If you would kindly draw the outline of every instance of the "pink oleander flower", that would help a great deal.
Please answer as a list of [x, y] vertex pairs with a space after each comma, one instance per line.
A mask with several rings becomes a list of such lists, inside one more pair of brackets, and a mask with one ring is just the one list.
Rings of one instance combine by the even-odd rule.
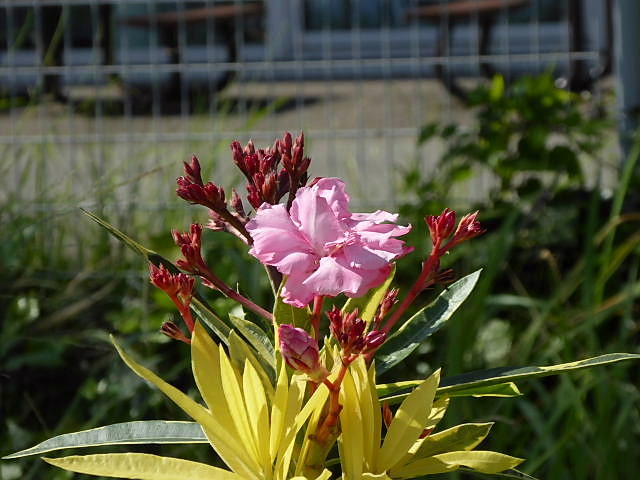
[[320, 361], [318, 344], [316, 340], [307, 333], [304, 329], [298, 328], [288, 324], [281, 324], [278, 329], [280, 347], [282, 355], [288, 365], [295, 370], [301, 371], [305, 373], [315, 381], [321, 381], [330, 374]]
[[370, 289], [383, 283], [391, 272], [392, 262], [414, 250], [396, 237], [404, 235], [411, 230], [411, 226], [400, 226], [394, 223], [398, 216], [382, 210], [371, 213], [352, 213], [349, 209], [350, 198], [346, 192], [344, 182], [336, 178], [322, 178], [311, 186], [298, 189], [289, 213], [284, 205], [262, 204], [255, 216], [246, 226], [254, 241], [250, 253], [266, 265], [272, 265], [280, 272], [288, 276], [281, 294], [285, 302], [298, 307], [307, 306], [317, 294], [334, 297], [341, 293], [351, 297], [361, 297]]

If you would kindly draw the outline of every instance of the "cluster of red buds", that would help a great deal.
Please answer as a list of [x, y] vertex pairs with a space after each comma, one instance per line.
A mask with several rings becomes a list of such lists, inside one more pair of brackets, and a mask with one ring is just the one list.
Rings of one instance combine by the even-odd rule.
[[382, 329], [386, 334], [390, 331], [421, 292], [433, 285], [440, 283], [448, 283], [454, 279], [453, 270], [440, 270], [441, 258], [454, 247], [485, 232], [478, 220], [478, 212], [464, 215], [457, 224], [457, 216], [455, 211], [445, 208], [442, 214], [437, 216], [431, 215], [424, 217], [430, 232], [433, 248], [427, 260], [423, 263], [422, 270], [417, 280], [400, 305], [393, 313]]
[[252, 206], [257, 209], [264, 203], [277, 204], [288, 192], [289, 196], [287, 204], [291, 205], [297, 189], [305, 185], [308, 178], [308, 170], [311, 159], [304, 156], [304, 137], [302, 133], [293, 141], [291, 134], [287, 132], [282, 139], [276, 140], [273, 147], [265, 149], [256, 149], [251, 140], [243, 149], [239, 142], [234, 141], [231, 146], [235, 163], [248, 180], [247, 189], [248, 193], [247, 199]]
[[176, 244], [181, 250], [184, 258], [180, 259], [176, 262], [177, 266], [186, 271], [192, 273], [197, 274], [206, 270], [206, 264], [202, 256], [202, 226], [198, 224], [192, 224], [189, 232], [181, 232], [177, 230], [172, 231], [173, 238]]
[[363, 319], [359, 317], [359, 312], [357, 308], [348, 314], [335, 307], [327, 313], [330, 321], [330, 328], [331, 332], [342, 348], [343, 352], [343, 358], [348, 359], [352, 356], [360, 353], [365, 354], [371, 351], [374, 351], [382, 345], [386, 339], [386, 333], [379, 330], [373, 330], [367, 333], [367, 324]]
[[241, 200], [238, 205], [239, 197], [235, 191], [232, 200], [232, 205], [236, 211], [232, 213], [228, 208], [225, 192], [223, 188], [211, 182], [204, 183], [201, 174], [201, 167], [197, 157], [193, 156], [190, 163], [184, 162], [184, 169], [185, 175], [178, 178], [176, 192], [178, 196], [193, 204], [200, 204], [210, 209], [211, 221], [209, 225], [211, 229], [229, 231], [250, 244], [251, 238], [244, 226], [248, 220], [245, 215]]
[[278, 330], [281, 353], [287, 364], [295, 370], [301, 371], [308, 375], [315, 382], [322, 382], [329, 374], [328, 370], [320, 361], [318, 342], [303, 329], [287, 324], [281, 324]]
[[462, 217], [456, 228], [457, 215], [455, 211], [445, 208], [442, 214], [437, 216], [431, 215], [424, 218], [428, 226], [434, 247], [440, 250], [447, 251], [459, 244], [480, 235], [485, 232], [478, 220], [478, 212], [471, 213]]
[[[178, 309], [190, 333], [194, 328], [194, 321], [191, 312], [190, 307], [195, 287], [195, 280], [193, 277], [183, 273], [172, 273], [163, 265], [157, 266], [152, 263], [150, 265], [150, 277], [151, 283], [165, 292], [171, 299]], [[162, 326], [161, 330], [165, 335], [189, 344], [190, 340], [174, 322], [165, 322]]]

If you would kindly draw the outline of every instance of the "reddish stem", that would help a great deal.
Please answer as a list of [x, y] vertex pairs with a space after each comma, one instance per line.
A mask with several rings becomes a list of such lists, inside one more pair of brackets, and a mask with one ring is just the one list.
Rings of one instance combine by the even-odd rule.
[[440, 240], [434, 246], [429, 258], [424, 262], [422, 270], [417, 280], [402, 302], [387, 321], [382, 329], [382, 331], [388, 334], [402, 316], [413, 302], [424, 289], [433, 284], [434, 280], [433, 275], [437, 270], [441, 256], [445, 253], [447, 249], [440, 249]]
[[320, 337], [320, 326], [322, 313], [322, 309], [325, 297], [321, 295], [314, 296], [314, 303], [313, 312], [310, 320], [312, 328], [313, 333], [313, 337], [318, 341]]
[[199, 265], [197, 273], [210, 282], [216, 289], [220, 290], [223, 294], [232, 299], [245, 306], [250, 310], [270, 321], [273, 322], [274, 318], [272, 313], [259, 306], [249, 299], [237, 292], [218, 277], [209, 269], [203, 265]]
[[171, 299], [177, 307], [187, 326], [190, 332], [193, 332], [195, 325], [191, 312], [189, 305], [185, 305], [178, 297], [177, 295], [169, 295]]
[[339, 394], [342, 382], [346, 374], [348, 367], [352, 360], [344, 358], [343, 357], [342, 366], [337, 377], [333, 383], [326, 378], [323, 382], [330, 392], [330, 403], [328, 413], [321, 426], [319, 427], [315, 436], [315, 440], [324, 447], [332, 434], [339, 420], [339, 415], [342, 409], [342, 407], [339, 402]]

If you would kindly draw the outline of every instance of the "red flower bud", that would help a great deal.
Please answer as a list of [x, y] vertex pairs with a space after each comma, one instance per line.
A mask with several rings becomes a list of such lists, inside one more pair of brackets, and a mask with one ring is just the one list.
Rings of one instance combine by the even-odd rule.
[[329, 373], [324, 366], [320, 363], [318, 346], [317, 341], [308, 334], [305, 330], [286, 324], [279, 325], [279, 334], [280, 348], [283, 356], [286, 362], [291, 368], [304, 372], [315, 381], [319, 382], [325, 379]]
[[425, 219], [430, 231], [432, 241], [434, 245], [443, 243], [453, 232], [456, 222], [456, 212], [447, 208], [446, 207], [442, 214], [438, 216], [429, 215]]
[[480, 212], [477, 211], [466, 215], [461, 219], [454, 235], [454, 242], [457, 243], [473, 238], [480, 235], [485, 232], [477, 218]]
[[201, 169], [198, 158], [194, 155], [193, 155], [190, 163], [184, 162], [184, 169], [186, 178], [192, 182], [199, 185], [203, 185], [203, 181], [201, 175]]
[[161, 327], [161, 332], [165, 335], [173, 339], [181, 341], [187, 344], [191, 344], [191, 341], [174, 322], [165, 322]]
[[365, 344], [364, 351], [374, 350], [378, 348], [386, 341], [387, 335], [385, 332], [378, 330], [374, 330], [369, 332], [365, 338], [364, 341]]

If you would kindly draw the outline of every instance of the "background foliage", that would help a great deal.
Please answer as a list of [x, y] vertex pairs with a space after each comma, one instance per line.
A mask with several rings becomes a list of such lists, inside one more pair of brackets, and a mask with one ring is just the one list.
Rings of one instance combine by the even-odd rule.
[[[613, 125], [603, 117], [601, 104], [557, 88], [551, 75], [523, 78], [508, 87], [500, 77], [471, 93], [474, 125], [425, 125], [418, 142], [438, 142], [443, 151], [434, 174], [424, 175], [420, 162], [404, 173], [403, 182], [410, 199], [401, 208], [401, 214], [415, 226], [410, 242], [418, 251], [400, 263], [397, 278], [408, 288], [429, 245], [422, 217], [450, 206], [464, 210], [479, 209], [488, 234], [460, 248], [446, 260], [461, 275], [484, 268], [479, 286], [452, 322], [419, 349], [421, 353], [389, 375], [415, 379], [442, 365], [445, 376], [500, 365], [546, 365], [614, 351], [638, 351], [637, 297], [640, 292], [638, 244], [637, 151], [624, 162], [614, 159], [611, 163], [622, 167], [612, 193], [601, 185], [601, 147]], [[24, 448], [56, 434], [127, 420], [182, 418], [174, 406], [130, 374], [107, 342], [107, 332], [115, 332], [143, 356], [146, 364], [172, 382], [193, 393], [185, 347], [162, 336], [157, 330], [163, 321], [176, 315], [171, 303], [147, 284], [146, 265], [74, 210], [62, 222], [29, 212], [9, 198], [0, 210], [2, 233], [0, 260], [0, 366], [3, 454]], [[525, 396], [517, 399], [455, 400], [447, 423], [497, 421], [488, 448], [528, 458], [523, 470], [545, 479], [589, 478], [606, 479], [633, 478], [636, 466], [631, 459], [640, 458], [640, 411], [637, 368], [629, 364], [521, 384]], [[243, 246], [223, 234], [206, 232], [205, 241], [217, 273], [233, 285], [240, 283], [259, 304], [268, 301], [268, 286], [258, 263], [250, 261]], [[135, 222], [120, 223], [107, 208], [99, 214], [168, 258], [177, 258], [168, 230], [187, 228], [189, 215], [176, 198], [176, 207], [162, 212], [165, 229], [146, 228], [147, 214], [138, 215]], [[77, 258], [62, 237], [57, 247], [44, 252], [38, 247], [44, 221], [49, 229], [87, 229], [92, 254]], [[1, 465], [2, 478], [50, 478], [69, 478], [69, 474], [28, 459]], [[460, 200], [457, 193], [464, 190], [468, 179], [485, 171], [493, 180], [488, 192], [474, 206]], [[207, 446], [165, 447], [141, 450], [203, 460], [210, 456]], [[222, 314], [234, 306], [206, 292]], [[206, 222], [206, 211], [195, 210], [196, 220]]]

